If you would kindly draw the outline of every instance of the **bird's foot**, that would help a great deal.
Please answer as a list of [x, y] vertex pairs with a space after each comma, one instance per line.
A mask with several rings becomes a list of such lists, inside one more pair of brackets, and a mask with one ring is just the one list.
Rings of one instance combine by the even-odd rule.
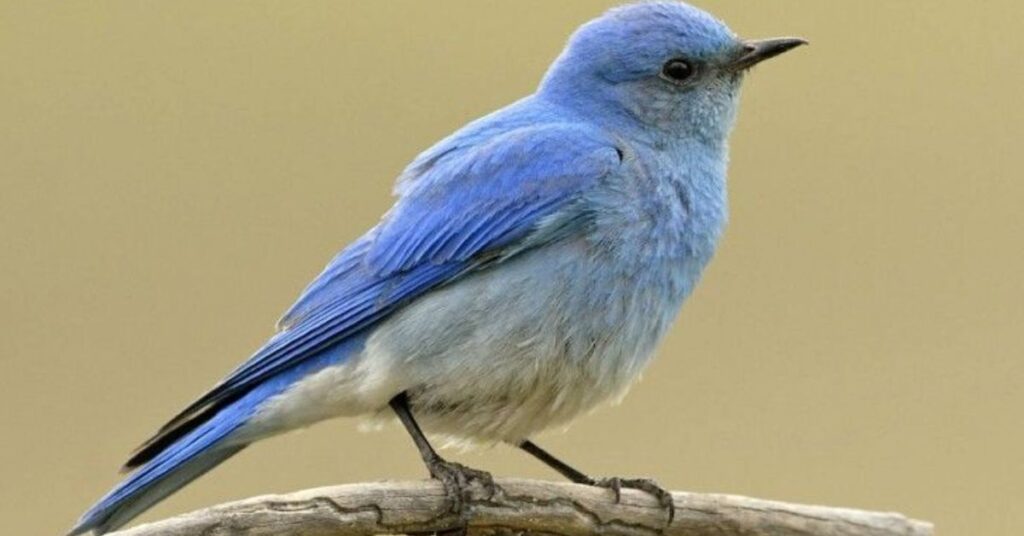
[[667, 513], [667, 524], [671, 524], [674, 519], [675, 513], [675, 507], [673, 498], [671, 492], [663, 488], [652, 479], [642, 478], [629, 478], [612, 477], [608, 478], [593, 479], [589, 484], [593, 486], [610, 489], [614, 492], [616, 504], [621, 501], [621, 489], [634, 489], [643, 491], [653, 496], [657, 499], [659, 504]]
[[467, 518], [464, 510], [466, 504], [472, 496], [472, 488], [477, 487], [483, 490], [489, 499], [495, 495], [495, 486], [492, 475], [487, 472], [470, 468], [457, 463], [439, 458], [428, 465], [432, 477], [438, 480], [443, 484], [450, 507], [450, 511], [459, 517], [463, 525], [450, 532], [446, 531], [446, 535], [461, 535], [466, 533], [466, 524]]

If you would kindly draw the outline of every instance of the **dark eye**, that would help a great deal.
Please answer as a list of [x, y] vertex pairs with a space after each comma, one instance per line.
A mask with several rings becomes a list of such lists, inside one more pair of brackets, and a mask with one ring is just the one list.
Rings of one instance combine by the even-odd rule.
[[682, 82], [690, 78], [697, 70], [687, 61], [683, 59], [672, 59], [665, 63], [662, 68], [661, 74], [666, 79], [675, 82]]

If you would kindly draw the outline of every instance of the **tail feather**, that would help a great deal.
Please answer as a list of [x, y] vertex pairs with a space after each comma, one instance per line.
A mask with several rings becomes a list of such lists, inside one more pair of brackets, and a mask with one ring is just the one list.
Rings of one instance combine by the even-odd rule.
[[145, 456], [132, 458], [141, 464], [112, 490], [84, 514], [67, 536], [76, 536], [92, 530], [98, 535], [120, 527], [153, 505], [240, 451], [251, 441], [286, 430], [287, 426], [279, 428], [255, 430], [245, 427], [266, 401], [285, 391], [296, 381], [323, 368], [343, 361], [363, 347], [363, 338], [353, 338], [310, 357], [304, 362], [265, 381], [226, 405], [205, 410], [190, 417], [186, 426], [176, 427], [172, 432], [164, 433], [168, 428], [144, 446]]
[[248, 420], [257, 406], [262, 393], [257, 391], [225, 408], [166, 448], [127, 477], [83, 515], [68, 536], [80, 535], [92, 529], [97, 534], [102, 534], [123, 525], [154, 504], [203, 474], [244, 448], [245, 444], [232, 443], [230, 436]]
[[85, 514], [67, 536], [76, 536], [92, 530], [95, 534], [100, 535], [119, 528], [149, 508], [243, 449], [246, 445], [241, 445], [203, 453], [179, 466], [176, 470], [142, 485], [130, 494], [117, 500], [111, 493]]

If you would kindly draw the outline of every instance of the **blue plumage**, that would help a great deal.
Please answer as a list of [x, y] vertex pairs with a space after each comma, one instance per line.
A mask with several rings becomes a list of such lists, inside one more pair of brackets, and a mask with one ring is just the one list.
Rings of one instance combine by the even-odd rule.
[[283, 319], [284, 330], [198, 402], [201, 406], [247, 389], [379, 320], [399, 305], [449, 281], [464, 272], [500, 258], [508, 248], [536, 247], [557, 230], [545, 229], [541, 222], [590, 184], [608, 173], [619, 163], [617, 149], [570, 127], [555, 125], [515, 130], [477, 147], [452, 150], [423, 172], [423, 177], [406, 177], [410, 184], [384, 221], [327, 267]]
[[[643, 3], [616, 9], [580, 28], [546, 76], [535, 94], [468, 125], [418, 156], [397, 180], [395, 205], [376, 226], [336, 256], [279, 321], [279, 332], [245, 362], [158, 431], [125, 465], [135, 471], [83, 515], [71, 534], [114, 529], [257, 439], [335, 416], [379, 415], [393, 408], [407, 425], [418, 419], [427, 430], [468, 441], [513, 443], [536, 455], [529, 438], [538, 431], [569, 420], [597, 404], [621, 394], [634, 381], [712, 255], [726, 217], [725, 176], [727, 145], [743, 73], [751, 65], [800, 44], [796, 39], [744, 43], [715, 18], [683, 3]], [[432, 475], [451, 485], [450, 472], [459, 469], [434, 454], [424, 457]], [[434, 452], [415, 425], [408, 428], [423, 452]], [[575, 470], [564, 474], [579, 482], [595, 483]]]
[[246, 442], [231, 442], [232, 434], [245, 424], [264, 401], [288, 388], [295, 380], [335, 363], [340, 362], [361, 349], [364, 338], [357, 335], [327, 351], [313, 355], [301, 364], [265, 382], [225, 407], [133, 472], [84, 514], [70, 535], [79, 534], [91, 529], [101, 533], [121, 525], [207, 471], [245, 448]]

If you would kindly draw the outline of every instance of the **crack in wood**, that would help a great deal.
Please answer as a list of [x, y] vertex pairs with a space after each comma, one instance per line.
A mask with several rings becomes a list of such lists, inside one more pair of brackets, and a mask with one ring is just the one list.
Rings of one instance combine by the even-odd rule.
[[569, 484], [499, 478], [491, 489], [468, 488], [462, 512], [452, 512], [448, 500], [438, 493], [439, 482], [433, 481], [343, 485], [274, 496], [259, 497], [218, 506], [108, 535], [113, 536], [159, 536], [298, 535], [337, 536], [380, 534], [432, 534], [466, 525], [473, 536], [556, 535], [653, 536], [932, 536], [932, 525], [906, 518], [898, 514], [800, 505], [718, 494], [674, 493], [677, 516], [669, 526], [655, 526], [653, 507], [637, 501], [639, 493], [618, 502], [590, 487]]

